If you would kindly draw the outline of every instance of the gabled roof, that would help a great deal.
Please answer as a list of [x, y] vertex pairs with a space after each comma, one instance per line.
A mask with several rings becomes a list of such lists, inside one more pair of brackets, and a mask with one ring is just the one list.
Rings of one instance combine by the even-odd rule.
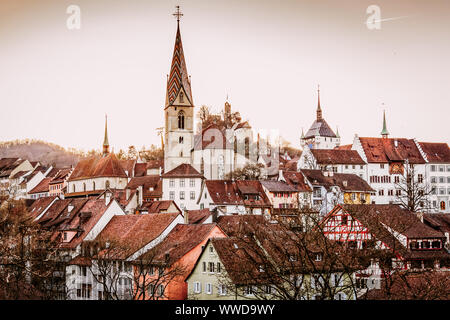
[[423, 215], [424, 223], [436, 230], [438, 230], [445, 233], [445, 232], [449, 232], [450, 234], [450, 214], [438, 214], [435, 213], [431, 214], [425, 214]]
[[[165, 263], [171, 265], [180, 259], [202, 242], [206, 240], [216, 226], [216, 224], [201, 224], [197, 225], [189, 224], [178, 224], [171, 231], [164, 240], [152, 249], [142, 255], [138, 259], [148, 260], [157, 263]], [[191, 270], [185, 270], [185, 274], [189, 274]], [[186, 267], [193, 267], [193, 264]]]
[[72, 217], [70, 222], [62, 226], [61, 230], [77, 230], [77, 235], [69, 242], [60, 244], [60, 248], [69, 248], [73, 249], [77, 247], [84, 239], [98, 222], [112, 202], [109, 203], [108, 206], [105, 204], [105, 200], [101, 199], [89, 199], [82, 207], [77, 213], [74, 217]]
[[265, 218], [261, 215], [228, 215], [224, 216], [218, 216], [217, 223], [222, 230], [229, 236], [231, 237], [241, 233], [248, 227], [255, 229], [258, 225], [263, 223]]
[[332, 172], [332, 176], [325, 176], [321, 170], [312, 170], [302, 169], [301, 171], [312, 185], [322, 186], [329, 190], [333, 186], [338, 186], [342, 191], [347, 192], [375, 192], [365, 180], [355, 174], [333, 173]]
[[399, 138], [383, 138], [363, 137], [359, 138], [365, 154], [369, 163], [385, 163], [408, 160], [410, 164], [424, 164], [425, 162], [413, 139]]
[[64, 181], [68, 176], [71, 173], [72, 169], [73, 168], [64, 168], [66, 169], [61, 169], [53, 178], [50, 182], [50, 184], [56, 184], [64, 182]]
[[140, 210], [143, 211], [148, 211], [149, 214], [162, 213], [168, 210], [172, 204], [175, 207], [178, 213], [181, 213], [181, 211], [174, 201], [172, 200], [159, 200], [161, 201], [156, 201], [146, 202], [141, 206]]
[[286, 183], [282, 181], [267, 180], [265, 181], [261, 181], [261, 184], [270, 192], [289, 192], [293, 193], [298, 191], [293, 187]]
[[189, 164], [183, 163], [178, 166], [170, 171], [162, 175], [163, 178], [202, 178], [204, 179], [203, 175], [201, 174], [194, 168]]
[[124, 259], [128, 257], [139, 250], [162, 234], [165, 229], [176, 219], [179, 214], [177, 213], [165, 213], [161, 214], [127, 215], [114, 216], [96, 238], [98, 240], [115, 242], [122, 249], [118, 257]]
[[318, 164], [326, 164], [324, 165], [333, 164], [339, 164], [360, 165], [364, 165], [365, 163], [356, 150], [332, 149], [310, 149], [311, 152], [316, 160]]
[[122, 164], [126, 164], [117, 159], [117, 158], [112, 152], [105, 157], [92, 157], [88, 159], [82, 160], [78, 163], [70, 177], [69, 181], [79, 180], [84, 179], [98, 177], [118, 177], [127, 178], [127, 175], [124, 170]]
[[191, 224], [201, 224], [207, 219], [212, 215], [210, 214], [212, 214], [210, 210], [206, 208], [207, 209], [195, 210], [190, 210], [186, 211], [186, 213], [188, 216], [188, 223]]
[[287, 183], [296, 189], [297, 191], [302, 192], [310, 192], [312, 191], [308, 184], [307, 184], [303, 175], [301, 172], [293, 171], [283, 171], [282, 173]]
[[36, 194], [40, 193], [49, 192], [49, 184], [52, 179], [51, 177], [47, 177], [47, 178], [42, 179], [42, 181], [31, 190], [27, 193], [30, 194]]
[[[256, 180], [239, 180], [235, 181], [227, 180], [206, 180], [206, 187], [212, 200], [215, 204], [230, 205], [242, 205], [256, 207], [262, 207], [271, 206], [270, 201], [264, 191], [260, 182]], [[250, 196], [249, 199], [245, 199], [245, 195], [258, 195], [260, 200], [253, 199]]]
[[136, 189], [140, 186], [141, 186], [145, 189], [152, 187], [156, 188], [161, 178], [159, 175], [144, 175], [146, 176], [135, 177], [130, 180], [127, 185], [126, 188], [131, 189]]
[[38, 217], [56, 198], [55, 196], [50, 196], [52, 197], [42, 197], [33, 202], [33, 203], [28, 209], [28, 211], [32, 216], [34, 218]]
[[450, 163], [450, 151], [449, 147], [447, 143], [435, 143], [423, 142], [419, 142], [420, 147], [421, 147], [423, 152], [426, 154], [428, 162], [431, 163]]
[[18, 158], [4, 158], [0, 159], [0, 177], [8, 177], [15, 168], [25, 161], [25, 160]]

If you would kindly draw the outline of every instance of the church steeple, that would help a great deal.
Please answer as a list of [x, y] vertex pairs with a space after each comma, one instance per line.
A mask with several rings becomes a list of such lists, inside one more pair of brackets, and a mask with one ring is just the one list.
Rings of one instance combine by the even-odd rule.
[[105, 115], [105, 130], [103, 146], [103, 156], [107, 156], [109, 153], [109, 144], [107, 130], [107, 115]]
[[167, 80], [167, 87], [165, 107], [177, 104], [188, 105], [193, 106], [193, 103], [191, 89], [190, 78], [188, 74], [185, 60], [180, 31], [180, 17], [184, 15], [180, 11], [179, 6], [176, 6], [176, 11], [173, 15], [177, 18], [177, 30], [170, 73]]
[[316, 114], [317, 112], [317, 121], [321, 121], [322, 119], [322, 112], [320, 104], [320, 85], [318, 85], [318, 104]]
[[381, 134], [383, 138], [388, 138], [389, 133], [387, 129], [385, 114], [385, 111], [383, 111], [383, 128]]

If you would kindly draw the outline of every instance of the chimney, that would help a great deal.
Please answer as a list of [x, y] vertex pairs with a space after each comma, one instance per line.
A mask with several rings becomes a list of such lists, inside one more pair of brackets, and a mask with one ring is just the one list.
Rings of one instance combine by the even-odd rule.
[[142, 185], [138, 187], [138, 205], [141, 206], [143, 202], [143, 187]]
[[112, 197], [112, 194], [111, 193], [107, 191], [105, 194], [105, 203], [106, 207], [110, 202]]
[[183, 215], [184, 213], [184, 224], [189, 224], [189, 214], [188, 210], [184, 210]]

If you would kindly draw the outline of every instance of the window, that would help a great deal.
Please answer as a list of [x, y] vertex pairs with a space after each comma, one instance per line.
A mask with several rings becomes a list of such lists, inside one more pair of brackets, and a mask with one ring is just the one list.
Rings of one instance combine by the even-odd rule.
[[388, 196], [393, 196], [394, 192], [394, 190], [388, 190]]
[[322, 261], [323, 255], [322, 257], [322, 253], [318, 253], [317, 255], [316, 253], [315, 260], [316, 261]]
[[445, 183], [445, 177], [439, 177], [439, 183]]
[[83, 183], [83, 191], [86, 192], [86, 185], [87, 184]]
[[348, 221], [348, 217], [347, 215], [343, 215], [342, 217], [341, 215], [341, 225], [347, 225]]
[[361, 170], [365, 168], [364, 167], [363, 165], [360, 165], [360, 168]]
[[253, 287], [251, 286], [246, 286], [244, 290], [245, 295], [252, 295], [253, 293]]
[[194, 282], [194, 293], [201, 293], [201, 283], [199, 282]]
[[185, 192], [184, 191], [180, 191], [180, 200], [184, 200], [185, 198]]
[[221, 263], [219, 262], [217, 262], [217, 273], [220, 273], [221, 271]]
[[179, 181], [180, 187], [185, 187], [185, 179], [180, 179]]
[[154, 284], [149, 284], [148, 289], [148, 295], [151, 297], [153, 297], [155, 293], [155, 288]]
[[439, 188], [439, 195], [445, 195], [445, 188]]
[[195, 191], [190, 191], [190, 198], [191, 200], [195, 200]]
[[380, 189], [378, 193], [379, 196], [383, 196], [384, 194], [384, 190], [382, 189]]
[[380, 164], [380, 169], [384, 169], [384, 164]]
[[443, 165], [439, 165], [439, 172], [445, 172], [445, 166]]
[[180, 129], [184, 129], [185, 127], [185, 116], [183, 111], [180, 111], [178, 114], [178, 128]]
[[203, 272], [206, 272], [207, 270], [207, 263], [205, 262], [203, 262], [202, 266], [203, 264]]
[[82, 276], [87, 276], [87, 267], [86, 266], [82, 266], [81, 268], [82, 274]]
[[180, 103], [183, 103], [184, 101], [184, 96], [183, 91], [180, 91], [179, 98]]
[[206, 285], [205, 290], [206, 294], [212, 294], [212, 284], [210, 283], [206, 283]]
[[437, 183], [437, 178], [434, 176], [432, 176], [431, 179], [431, 183]]
[[214, 262], [209, 262], [208, 265], [208, 270], [210, 273], [214, 273], [215, 269], [215, 265]]
[[354, 165], [352, 165], [352, 169], [356, 169], [356, 166]]
[[345, 165], [345, 169], [348, 169], [348, 165]]
[[175, 180], [174, 179], [170, 179], [169, 182], [169, 187], [175, 187]]
[[93, 183], [93, 190], [96, 190], [95, 180]]
[[158, 287], [157, 292], [158, 290], [158, 295], [161, 297], [165, 296], [164, 295], [164, 287], [161, 283]]
[[106, 180], [105, 185], [106, 190], [107, 189], [110, 188], [110, 181], [108, 180]]
[[218, 287], [219, 295], [226, 295], [227, 293], [227, 289], [225, 285], [221, 284]]
[[430, 167], [431, 172], [435, 172], [436, 170], [436, 166], [435, 165], [431, 165], [431, 169]]
[[176, 199], [175, 198], [175, 192], [174, 191], [170, 191], [169, 195], [169, 199], [172, 200]]
[[418, 183], [423, 183], [423, 175], [422, 174], [418, 174]]
[[179, 143], [182, 144], [184, 143], [184, 139], [181, 135], [179, 138]]
[[66, 241], [67, 241], [67, 232], [64, 232], [63, 235], [63, 240]]
[[210, 253], [212, 253], [214, 252], [214, 247], [212, 246], [209, 247], [210, 251], [209, 249]]
[[190, 187], [195, 187], [195, 179], [192, 179], [191, 177], [190, 182]]

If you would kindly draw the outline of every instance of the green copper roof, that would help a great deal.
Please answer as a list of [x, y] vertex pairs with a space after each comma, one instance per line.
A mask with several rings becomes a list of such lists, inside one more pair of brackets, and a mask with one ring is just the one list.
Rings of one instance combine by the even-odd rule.
[[387, 129], [385, 114], [385, 110], [383, 113], [383, 129], [381, 133], [381, 135], [389, 135], [389, 133]]

